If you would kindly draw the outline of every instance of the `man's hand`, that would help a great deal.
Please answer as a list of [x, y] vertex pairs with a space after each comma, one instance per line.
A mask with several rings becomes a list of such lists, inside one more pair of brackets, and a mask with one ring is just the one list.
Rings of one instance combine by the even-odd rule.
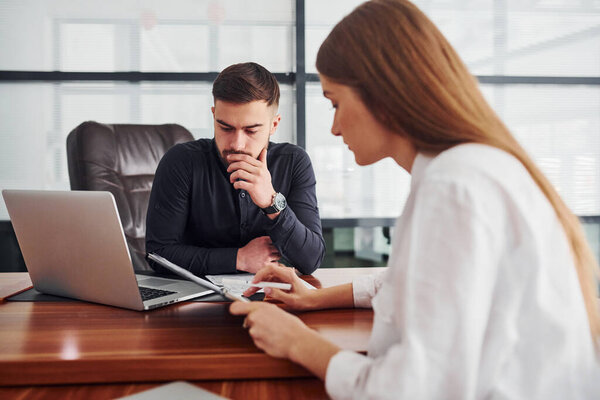
[[272, 185], [271, 176], [267, 166], [267, 151], [265, 147], [260, 154], [257, 160], [245, 154], [231, 154], [227, 155], [227, 160], [229, 164], [227, 172], [231, 173], [230, 180], [235, 189], [242, 189], [247, 191], [251, 197], [252, 201], [260, 208], [264, 208], [269, 207], [272, 203], [273, 195], [276, 193]]
[[253, 273], [268, 265], [277, 265], [277, 261], [282, 257], [268, 236], [263, 236], [254, 239], [249, 242], [243, 247], [238, 250], [236, 265], [237, 270]]

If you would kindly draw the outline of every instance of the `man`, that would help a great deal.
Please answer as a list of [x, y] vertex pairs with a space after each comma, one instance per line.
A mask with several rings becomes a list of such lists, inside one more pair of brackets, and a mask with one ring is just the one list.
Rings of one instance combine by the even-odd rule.
[[279, 87], [274, 75], [255, 62], [231, 65], [220, 73], [213, 84], [213, 97], [214, 139], [202, 139], [174, 146], [164, 155], [157, 169], [150, 198], [147, 217], [146, 250], [158, 254], [198, 275], [232, 273], [239, 271], [254, 273], [266, 265], [275, 264], [281, 257], [304, 274], [312, 273], [321, 263], [325, 250], [317, 204], [315, 188], [316, 181], [309, 157], [301, 147], [286, 143], [277, 144], [269, 141], [279, 125], [281, 117], [278, 113]]

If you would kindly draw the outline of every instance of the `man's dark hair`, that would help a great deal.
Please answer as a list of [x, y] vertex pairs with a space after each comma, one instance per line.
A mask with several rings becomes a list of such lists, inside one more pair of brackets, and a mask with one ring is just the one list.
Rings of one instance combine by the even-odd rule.
[[219, 100], [227, 102], [242, 104], [258, 100], [265, 100], [269, 106], [274, 104], [278, 107], [280, 94], [278, 82], [273, 74], [257, 63], [250, 62], [231, 65], [226, 68], [219, 74], [214, 82], [212, 91], [215, 102]]

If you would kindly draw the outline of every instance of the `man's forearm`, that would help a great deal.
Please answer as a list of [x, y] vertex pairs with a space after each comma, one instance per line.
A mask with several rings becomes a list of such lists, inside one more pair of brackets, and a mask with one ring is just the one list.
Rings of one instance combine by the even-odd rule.
[[321, 234], [314, 232], [301, 222], [292, 209], [287, 208], [282, 211], [273, 227], [268, 232], [271, 238], [285, 258], [296, 268], [301, 272], [305, 274], [309, 274], [315, 271], [319, 266], [323, 258], [325, 251], [325, 247], [324, 240]]
[[147, 245], [148, 252], [155, 252], [159, 255], [180, 266], [189, 270], [196, 275], [219, 274], [232, 273], [236, 271], [235, 267], [237, 251], [239, 249], [233, 248], [204, 248], [187, 245], [167, 245], [155, 248], [151, 245]]
[[309, 230], [304, 227], [306, 236], [304, 240], [299, 241], [302, 245], [290, 242], [288, 245], [281, 249], [281, 252], [290, 263], [303, 274], [311, 274], [321, 265], [325, 252], [325, 245], [322, 237]]

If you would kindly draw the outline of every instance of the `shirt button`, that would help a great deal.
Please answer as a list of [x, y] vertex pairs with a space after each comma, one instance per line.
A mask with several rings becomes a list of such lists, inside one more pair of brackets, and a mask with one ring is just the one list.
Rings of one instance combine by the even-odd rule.
[[240, 196], [243, 198], [245, 198], [245, 194], [243, 191]]

